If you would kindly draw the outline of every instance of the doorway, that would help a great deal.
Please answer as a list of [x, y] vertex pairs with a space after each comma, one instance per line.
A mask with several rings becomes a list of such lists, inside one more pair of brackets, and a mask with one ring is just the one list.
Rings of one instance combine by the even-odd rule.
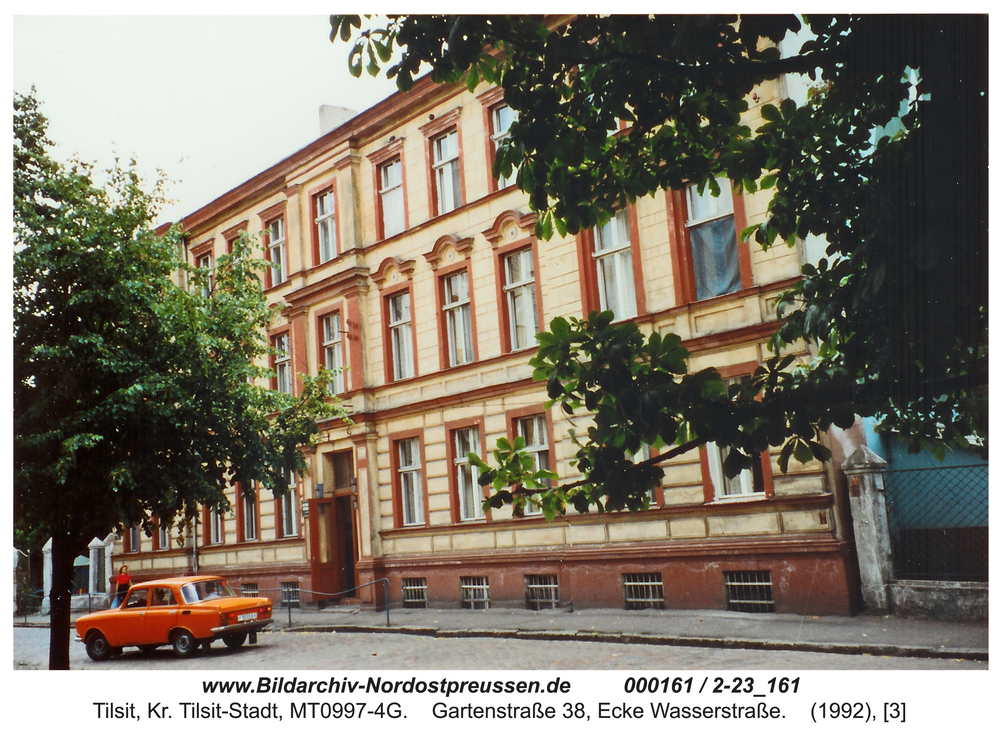
[[356, 533], [354, 507], [355, 500], [353, 451], [324, 454], [323, 461], [324, 495], [310, 500], [312, 571], [313, 589], [321, 593], [313, 594], [317, 601], [355, 597], [353, 589], [356, 585]]

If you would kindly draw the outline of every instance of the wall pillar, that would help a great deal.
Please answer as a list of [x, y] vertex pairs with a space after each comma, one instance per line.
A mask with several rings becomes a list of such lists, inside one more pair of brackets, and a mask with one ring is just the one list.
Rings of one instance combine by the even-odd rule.
[[871, 612], [887, 612], [890, 606], [888, 585], [893, 577], [892, 555], [885, 497], [883, 473], [888, 463], [865, 446], [861, 446], [854, 451], [842, 466], [848, 482], [850, 504], [854, 527], [857, 556], [860, 570], [862, 595], [865, 609]]
[[43, 546], [43, 578], [41, 610], [41, 614], [48, 614], [50, 609], [50, 595], [52, 587], [52, 540], [50, 537]]

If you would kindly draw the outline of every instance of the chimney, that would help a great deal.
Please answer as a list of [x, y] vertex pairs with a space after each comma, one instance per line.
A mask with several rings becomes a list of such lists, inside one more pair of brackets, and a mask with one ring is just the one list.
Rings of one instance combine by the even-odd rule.
[[320, 124], [320, 134], [321, 136], [339, 127], [357, 115], [357, 111], [345, 107], [330, 105], [321, 105], [319, 110]]

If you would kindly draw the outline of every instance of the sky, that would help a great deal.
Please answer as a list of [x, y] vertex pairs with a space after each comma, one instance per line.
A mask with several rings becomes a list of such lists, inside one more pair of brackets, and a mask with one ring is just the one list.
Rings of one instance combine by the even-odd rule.
[[64, 162], [74, 155], [105, 170], [117, 156], [124, 161], [135, 158], [145, 179], [155, 181], [159, 169], [172, 181], [166, 192], [171, 200], [156, 223], [179, 220], [318, 138], [320, 105], [339, 105], [361, 112], [396, 91], [393, 83], [382, 78], [352, 78], [347, 70], [348, 44], [330, 44], [329, 15], [235, 16], [14, 15], [13, 20], [13, 91], [27, 94], [34, 85], [48, 124], [56, 158]]

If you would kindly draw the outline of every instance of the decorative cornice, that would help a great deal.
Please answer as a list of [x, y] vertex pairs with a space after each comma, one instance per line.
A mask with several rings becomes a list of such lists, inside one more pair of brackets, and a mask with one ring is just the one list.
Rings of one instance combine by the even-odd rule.
[[267, 223], [285, 214], [287, 207], [287, 200], [282, 201], [264, 209], [264, 210], [258, 212], [258, 215], [262, 223]]
[[312, 284], [307, 285], [285, 295], [284, 299], [292, 306], [303, 306], [315, 301], [317, 296], [322, 293], [343, 294], [354, 293], [367, 288], [368, 269], [364, 267], [354, 267], [332, 275]]
[[248, 228], [248, 220], [242, 220], [242, 221], [222, 232], [223, 238], [228, 242], [238, 237], [240, 233], [246, 232]]
[[450, 247], [463, 258], [468, 259], [469, 255], [474, 243], [474, 238], [468, 237], [457, 241], [453, 235], [444, 235], [436, 241], [431, 251], [424, 254], [424, 258], [428, 261], [435, 272], [438, 269], [442, 258], [446, 249]]
[[494, 222], [493, 226], [483, 232], [484, 237], [490, 242], [493, 248], [497, 247], [503, 231], [507, 224], [513, 223], [522, 231], [533, 228], [538, 219], [537, 213], [531, 212], [526, 214], [522, 214], [514, 210], [507, 210], [499, 215]]
[[378, 269], [375, 273], [371, 274], [372, 281], [376, 284], [377, 288], [382, 289], [384, 282], [387, 277], [390, 270], [394, 269], [400, 273], [406, 278], [410, 278], [415, 266], [415, 261], [411, 259], [405, 260], [401, 260], [395, 257], [388, 257], [383, 260]]
[[434, 135], [455, 124], [460, 118], [462, 107], [458, 106], [436, 117], [433, 113], [429, 115], [430, 121], [419, 127], [419, 129], [426, 138]]

